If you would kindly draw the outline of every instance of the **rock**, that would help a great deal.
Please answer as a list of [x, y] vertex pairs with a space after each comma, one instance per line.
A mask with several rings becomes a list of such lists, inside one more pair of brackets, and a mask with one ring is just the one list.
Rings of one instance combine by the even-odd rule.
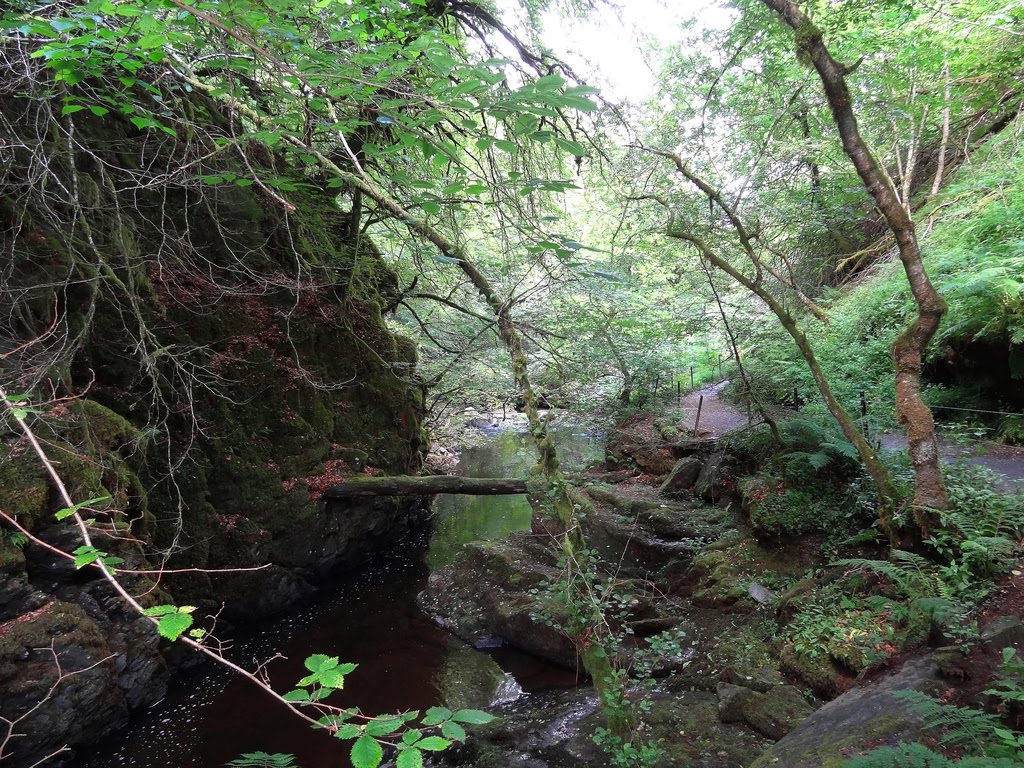
[[661, 477], [670, 473], [676, 461], [672, 451], [653, 427], [653, 415], [646, 412], [640, 412], [630, 416], [620, 424], [610, 433], [606, 448], [606, 457], [609, 462], [615, 464], [634, 464], [646, 473]]
[[756, 582], [751, 582], [748, 587], [748, 593], [750, 597], [760, 604], [767, 604], [774, 603], [777, 599], [777, 594], [770, 589]]
[[670, 474], [675, 464], [674, 456], [669, 449], [657, 446], [647, 445], [641, 445], [633, 448], [629, 454], [638, 467], [646, 473], [658, 477]]
[[782, 672], [811, 688], [815, 693], [823, 698], [832, 699], [850, 689], [854, 683], [854, 678], [824, 654], [814, 659], [797, 652], [788, 644], [780, 653], [780, 664]]
[[996, 618], [983, 629], [981, 635], [981, 642], [987, 653], [999, 656], [1006, 647], [1024, 648], [1024, 626], [1021, 622], [1020, 617], [1016, 615], [1004, 615]]
[[[32, 710], [30, 715], [18, 724], [18, 732], [25, 735], [10, 744], [13, 764], [27, 766], [65, 744], [94, 741], [120, 727], [128, 719], [125, 696], [117, 683], [117, 658], [98, 625], [77, 605], [52, 600], [36, 610], [0, 625], [0, 688], [3, 692], [3, 716], [13, 720]], [[58, 682], [58, 668], [55, 653], [65, 676], [48, 696], [52, 686]]]
[[784, 680], [777, 669], [771, 668], [750, 666], [750, 667], [733, 665], [725, 666], [720, 675], [720, 681], [751, 689], [760, 693], [764, 693], [779, 685], [784, 684]]
[[935, 649], [932, 655], [932, 661], [935, 665], [940, 676], [947, 679], [962, 681], [970, 677], [970, 665], [968, 659], [968, 648], [961, 646], [947, 646]]
[[659, 491], [663, 496], [673, 494], [690, 489], [697, 479], [703, 467], [703, 462], [696, 458], [690, 456], [679, 459], [662, 485]]
[[453, 638], [440, 670], [436, 673], [435, 680], [445, 706], [452, 710], [465, 709], [486, 709], [493, 706], [513, 702], [523, 696], [523, 691], [512, 675], [504, 672], [490, 656], [476, 652], [470, 647]]
[[694, 485], [694, 494], [700, 498], [710, 503], [726, 503], [735, 500], [737, 495], [737, 485], [735, 476], [727, 461], [727, 456], [725, 452], [719, 452], [710, 456], [706, 461]]
[[762, 693], [749, 688], [719, 681], [716, 690], [719, 700], [718, 713], [722, 722], [746, 722], [759, 733], [773, 740], [781, 739], [814, 710], [795, 687], [787, 685], [775, 686]]
[[781, 739], [815, 710], [806, 700], [798, 689], [789, 685], [775, 686], [766, 693], [754, 693], [743, 701], [743, 716], [747, 723], [762, 735], [774, 740]]
[[743, 722], [745, 718], [745, 711], [747, 704], [757, 693], [751, 689], [723, 682], [719, 682], [716, 688], [716, 693], [718, 697], [718, 714], [721, 721], [727, 723]]
[[[468, 768], [507, 768], [512, 765], [533, 768], [576, 768], [580, 766], [610, 766], [610, 758], [593, 743], [593, 730], [602, 723], [596, 696], [591, 689], [553, 694], [540, 694], [497, 710], [500, 720], [473, 730], [473, 737], [464, 745], [439, 754], [430, 761], [433, 766], [464, 766]], [[765, 748], [766, 740], [743, 725], [720, 722], [714, 693], [685, 691], [671, 692], [658, 690], [650, 696], [648, 709], [642, 717], [644, 738], [661, 744], [662, 752], [657, 763], [660, 768], [732, 768], [748, 764]]]
[[721, 442], [718, 438], [682, 438], [673, 443], [671, 447], [677, 455], [684, 456], [691, 456], [695, 454], [700, 454], [704, 455], [711, 454], [718, 452], [720, 448]]
[[916, 741], [925, 737], [922, 715], [909, 703], [894, 696], [897, 691], [914, 690], [937, 694], [942, 687], [929, 660], [917, 658], [907, 662], [899, 672], [873, 681], [846, 693], [810, 715], [754, 762], [751, 768], [785, 767], [790, 768], [818, 768], [836, 766], [864, 749], [883, 744], [895, 745], [899, 741]]
[[431, 574], [426, 587], [416, 600], [422, 609], [468, 643], [491, 642], [496, 635], [509, 644], [545, 659], [572, 668], [577, 666], [576, 648], [563, 632], [543, 620], [549, 610], [557, 610], [557, 606], [546, 604], [542, 594], [531, 594], [531, 590], [540, 590], [544, 581], [555, 582], [560, 576], [553, 553], [526, 534], [513, 534], [506, 539], [471, 543], [463, 546], [450, 563]]

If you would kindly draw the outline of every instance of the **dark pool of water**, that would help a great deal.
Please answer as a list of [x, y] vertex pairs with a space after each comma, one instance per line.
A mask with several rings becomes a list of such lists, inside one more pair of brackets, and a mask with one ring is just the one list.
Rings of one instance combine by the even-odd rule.
[[[465, 541], [493, 538], [530, 527], [530, 510], [523, 497], [439, 497], [435, 510], [435, 527], [429, 541], [375, 563], [359, 574], [346, 576], [324, 586], [317, 603], [241, 632], [228, 656], [248, 669], [267, 662], [266, 671], [275, 689], [287, 692], [304, 673], [302, 662], [311, 653], [325, 653], [360, 665], [347, 679], [343, 705], [357, 706], [367, 714], [423, 709], [435, 705], [482, 707], [494, 700], [577, 685], [577, 675], [506, 647], [479, 652], [456, 640], [419, 612], [414, 602], [432, 568], [441, 567]], [[82, 750], [80, 768], [195, 768], [222, 765], [245, 752], [291, 753], [302, 768], [335, 768], [348, 766], [347, 744], [309, 728], [251, 684], [209, 664], [177, 677], [164, 701], [135, 716], [127, 729], [90, 751]], [[531, 449], [522, 434], [498, 433], [486, 445], [464, 451], [459, 471], [472, 477], [524, 473], [532, 461]], [[597, 456], [598, 440], [563, 429], [558, 438], [577, 463]]]

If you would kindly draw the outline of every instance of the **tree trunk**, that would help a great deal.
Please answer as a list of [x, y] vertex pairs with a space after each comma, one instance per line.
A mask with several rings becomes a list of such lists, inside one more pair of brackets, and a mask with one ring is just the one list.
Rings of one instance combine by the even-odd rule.
[[948, 307], [931, 282], [925, 270], [913, 222], [860, 133], [845, 75], [850, 71], [834, 59], [826, 47], [821, 33], [792, 0], [761, 0], [765, 5], [778, 13], [795, 32], [798, 57], [813, 64], [820, 78], [845, 151], [886, 220], [896, 240], [900, 256], [919, 315], [896, 341], [892, 351], [896, 372], [896, 400], [898, 420], [907, 425], [909, 452], [916, 478], [913, 516], [923, 536], [938, 522], [936, 512], [950, 507], [940, 466], [940, 457], [932, 413], [920, 396], [921, 374], [924, 350], [934, 335]]
[[362, 497], [455, 494], [480, 495], [510, 495], [527, 493], [527, 480], [508, 478], [476, 478], [441, 475], [439, 476], [408, 476], [372, 477], [357, 476], [341, 484], [332, 487], [323, 494], [324, 500], [340, 500]]

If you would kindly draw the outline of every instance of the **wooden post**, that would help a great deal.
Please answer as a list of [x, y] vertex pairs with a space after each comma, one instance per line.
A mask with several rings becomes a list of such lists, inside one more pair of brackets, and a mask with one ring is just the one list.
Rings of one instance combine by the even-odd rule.
[[702, 408], [704, 396], [700, 394], [693, 432], [693, 436], [696, 438], [698, 435], [698, 431]]
[[793, 406], [795, 410], [799, 410], [800, 406], [799, 405], [799, 399], [798, 388], [794, 386], [793, 395]]
[[691, 391], [694, 387], [694, 368], [691, 364], [690, 369], [690, 385]]

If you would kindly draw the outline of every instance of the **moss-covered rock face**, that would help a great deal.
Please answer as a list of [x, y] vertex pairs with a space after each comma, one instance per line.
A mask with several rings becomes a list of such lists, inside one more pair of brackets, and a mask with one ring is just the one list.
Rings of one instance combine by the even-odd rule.
[[[46, 382], [27, 393], [38, 403], [55, 392], [69, 398], [45, 405], [31, 420], [75, 501], [104, 497], [88, 513], [104, 531], [100, 546], [134, 563], [213, 569], [273, 564], [265, 570], [235, 575], [190, 574], [162, 579], [163, 599], [219, 610], [236, 619], [281, 610], [310, 590], [312, 582], [333, 568], [355, 565], [405, 534], [421, 513], [416, 504], [389, 500], [327, 507], [319, 498], [327, 488], [358, 472], [411, 473], [420, 466], [424, 393], [415, 379], [416, 345], [391, 333], [382, 316], [398, 291], [396, 279], [371, 241], [358, 235], [330, 189], [320, 192], [310, 185], [288, 194], [291, 210], [253, 186], [203, 184], [189, 171], [171, 181], [146, 169], [186, 167], [194, 147], [165, 137], [154, 137], [111, 115], [99, 121], [79, 115], [75, 135], [83, 154], [72, 158], [56, 134], [39, 151], [53, 156], [52, 171], [78, 187], [81, 209], [67, 215], [36, 197], [0, 197], [0, 226], [17, 237], [4, 245], [6, 294], [19, 296], [17, 333], [30, 340], [54, 324], [53, 341], [4, 358], [3, 383], [14, 393], [31, 380]], [[94, 655], [124, 645], [131, 619], [109, 602], [87, 597], [82, 573], [0, 531], [0, 615], [28, 631], [46, 631], [31, 595], [60, 593], [69, 659]], [[78, 547], [69, 524], [54, 519], [62, 503], [28, 444], [13, 430], [0, 426], [0, 507], [35, 534], [58, 546]], [[132, 689], [143, 676], [98, 666], [110, 699], [98, 709], [115, 725], [125, 705], [148, 703]], [[6, 98], [0, 106], [5, 124], [26, 131], [25, 147], [40, 142], [37, 121], [47, 119], [36, 102]], [[252, 145], [250, 161], [270, 176], [289, 173], [281, 158]], [[7, 681], [34, 674], [33, 663], [5, 655]], [[195, 96], [196, 120], [225, 120]], [[65, 737], [72, 742], [101, 734], [83, 727]], [[71, 722], [86, 699], [74, 699], [66, 716]], [[16, 159], [5, 182], [29, 165]]]

